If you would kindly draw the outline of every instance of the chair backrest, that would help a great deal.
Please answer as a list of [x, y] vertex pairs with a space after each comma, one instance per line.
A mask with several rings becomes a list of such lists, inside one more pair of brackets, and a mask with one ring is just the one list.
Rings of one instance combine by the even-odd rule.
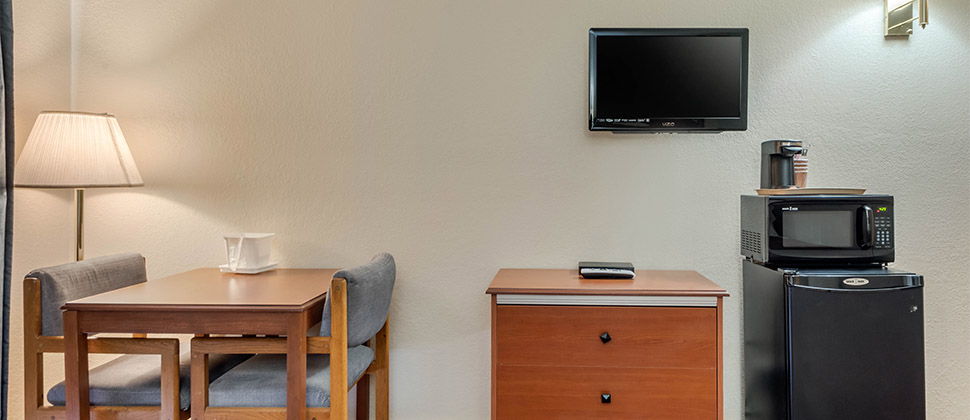
[[[354, 347], [365, 343], [382, 329], [388, 316], [391, 298], [396, 276], [396, 265], [393, 257], [387, 253], [377, 254], [368, 264], [353, 268], [341, 270], [334, 274], [334, 278], [343, 278], [347, 279], [348, 347]], [[329, 336], [331, 332], [331, 302], [328, 297], [324, 307], [320, 332], [320, 336]]]
[[41, 316], [42, 336], [63, 336], [63, 321], [61, 308], [65, 302], [113, 290], [147, 281], [144, 257], [137, 253], [128, 253], [101, 257], [34, 270], [25, 277], [36, 278], [40, 281], [41, 297]]

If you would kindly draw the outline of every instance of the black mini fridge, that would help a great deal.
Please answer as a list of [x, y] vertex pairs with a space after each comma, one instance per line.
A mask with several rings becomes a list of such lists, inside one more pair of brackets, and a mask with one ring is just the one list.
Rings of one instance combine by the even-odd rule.
[[744, 353], [746, 420], [925, 420], [925, 401], [922, 276], [885, 267], [841, 268], [772, 268], [747, 260], [743, 261], [744, 300]]

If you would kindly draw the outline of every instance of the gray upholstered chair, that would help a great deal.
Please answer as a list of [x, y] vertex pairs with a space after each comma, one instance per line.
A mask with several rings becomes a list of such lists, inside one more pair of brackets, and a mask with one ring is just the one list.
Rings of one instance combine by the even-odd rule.
[[[306, 400], [308, 418], [347, 420], [348, 389], [358, 385], [358, 418], [367, 418], [369, 375], [375, 375], [377, 419], [388, 420], [388, 314], [396, 273], [393, 256], [385, 253], [375, 256], [369, 264], [335, 272], [324, 307], [319, 335], [308, 337]], [[250, 418], [285, 418], [287, 380], [286, 371], [286, 340], [278, 338], [193, 338], [192, 343], [192, 371], [204, 371], [206, 357], [212, 353], [245, 352], [258, 348], [261, 353], [233, 368], [205, 388], [203, 375], [192, 375], [193, 389], [203, 389], [193, 395], [192, 418], [196, 420], [232, 418], [243, 412]], [[368, 345], [373, 338], [373, 347]]]
[[[64, 382], [54, 385], [46, 395], [52, 406], [45, 406], [43, 390], [44, 353], [64, 353], [62, 306], [65, 302], [141, 283], [146, 281], [145, 259], [139, 254], [131, 253], [96, 258], [31, 271], [24, 280], [25, 420], [45, 420], [64, 417], [66, 396]], [[124, 355], [90, 370], [89, 383], [92, 418], [130, 419], [157, 418], [187, 418], [190, 400], [189, 359], [187, 354], [180, 359], [179, 340], [174, 338], [150, 338], [134, 334], [133, 338], [93, 337], [88, 340], [89, 353], [118, 354]], [[248, 357], [244, 355], [215, 357], [210, 365], [210, 378], [216, 378]], [[169, 371], [179, 370], [178, 381], [162, 380], [162, 371]]]

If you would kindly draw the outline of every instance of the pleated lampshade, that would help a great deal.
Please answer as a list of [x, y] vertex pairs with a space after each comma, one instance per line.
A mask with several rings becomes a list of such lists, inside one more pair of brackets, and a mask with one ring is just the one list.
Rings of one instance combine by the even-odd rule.
[[17, 164], [14, 183], [16, 187], [51, 188], [133, 187], [144, 185], [116, 118], [112, 115], [77, 112], [47, 111], [39, 115], [31, 131]]

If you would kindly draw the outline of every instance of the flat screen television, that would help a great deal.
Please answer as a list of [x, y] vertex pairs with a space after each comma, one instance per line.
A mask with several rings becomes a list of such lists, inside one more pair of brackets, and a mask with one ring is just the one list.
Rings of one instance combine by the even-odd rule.
[[621, 132], [714, 132], [747, 130], [748, 28], [591, 28], [589, 34], [589, 130]]

